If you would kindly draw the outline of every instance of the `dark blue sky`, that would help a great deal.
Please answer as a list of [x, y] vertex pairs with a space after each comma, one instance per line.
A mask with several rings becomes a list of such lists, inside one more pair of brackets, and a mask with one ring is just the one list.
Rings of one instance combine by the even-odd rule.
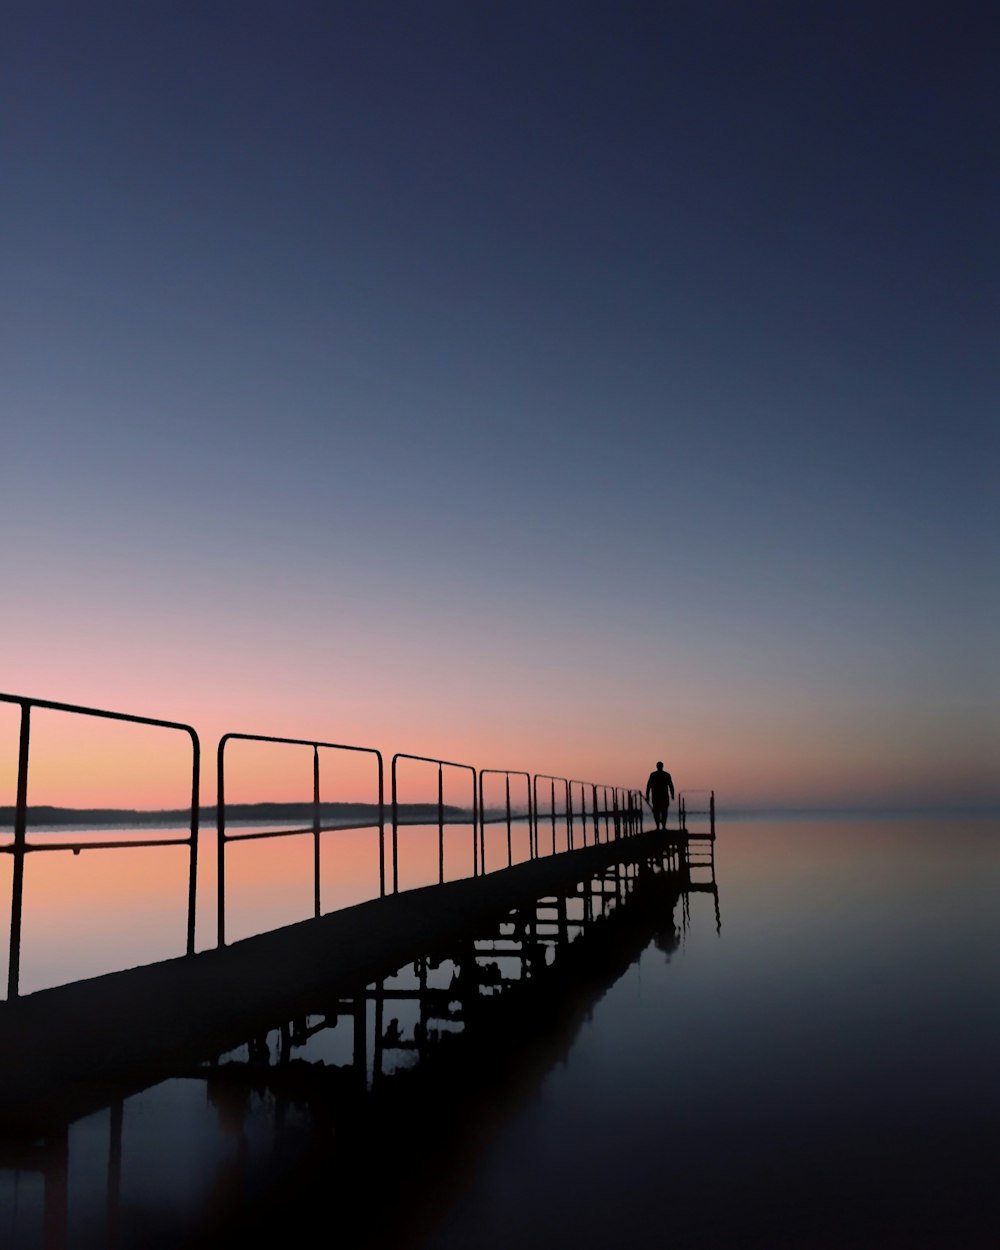
[[[6, 622], [5, 689], [185, 717], [183, 703], [253, 714], [261, 731], [299, 732], [333, 714], [340, 741], [411, 735], [401, 748], [439, 751], [469, 741], [550, 772], [551, 754], [637, 783], [659, 755], [728, 791], [986, 794], [996, 740], [998, 284], [997, 246], [998, 14], [974, 4], [10, 4], [2, 17], [3, 215], [1, 306], [8, 583], [32, 611]], [[247, 705], [246, 674], [279, 671], [274, 689]]]

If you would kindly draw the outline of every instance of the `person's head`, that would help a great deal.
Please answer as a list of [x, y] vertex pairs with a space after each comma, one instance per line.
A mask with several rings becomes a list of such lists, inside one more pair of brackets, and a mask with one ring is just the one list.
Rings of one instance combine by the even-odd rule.
[[664, 767], [663, 761], [657, 761], [656, 765], [656, 769], [662, 771]]

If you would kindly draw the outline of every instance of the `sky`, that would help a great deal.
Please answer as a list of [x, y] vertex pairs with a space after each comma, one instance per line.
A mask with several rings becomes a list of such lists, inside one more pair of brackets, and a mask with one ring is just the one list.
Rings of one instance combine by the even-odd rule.
[[[661, 759], [681, 790], [713, 788], [726, 805], [997, 804], [998, 698], [998, 150], [1000, 18], [981, 3], [472, 3], [75, 3], [11, 0], [0, 15], [0, 380], [4, 609], [0, 618], [0, 690], [192, 724], [206, 757], [203, 801], [214, 802], [214, 747], [227, 731], [324, 740], [461, 762], [639, 787]], [[184, 785], [162, 777], [159, 730], [76, 741], [39, 715], [29, 794], [34, 802], [183, 804]], [[0, 709], [0, 804], [13, 788], [17, 709]], [[291, 798], [266, 768], [240, 798]]]

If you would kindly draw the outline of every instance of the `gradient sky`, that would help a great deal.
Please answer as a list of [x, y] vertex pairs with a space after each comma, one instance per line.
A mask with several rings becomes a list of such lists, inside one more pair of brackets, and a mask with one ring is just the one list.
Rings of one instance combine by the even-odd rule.
[[[681, 788], [714, 787], [726, 802], [998, 802], [998, 255], [998, 17], [981, 3], [491, 3], [12, 3], [0, 18], [3, 608], [0, 689], [193, 723], [209, 751], [225, 730], [309, 737], [638, 787], [661, 758]], [[128, 745], [120, 800], [173, 802]], [[34, 801], [68, 797], [39, 762]], [[9, 789], [13, 717], [1, 723]]]

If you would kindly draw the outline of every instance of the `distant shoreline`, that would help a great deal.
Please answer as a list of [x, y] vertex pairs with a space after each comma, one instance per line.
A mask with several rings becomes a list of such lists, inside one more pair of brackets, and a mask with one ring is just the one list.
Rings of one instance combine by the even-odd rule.
[[[948, 818], [1000, 818], [1000, 808], [992, 805], [880, 807], [850, 806], [838, 807], [724, 807], [716, 805], [716, 823], [762, 821]], [[28, 806], [27, 825], [31, 830], [122, 828], [187, 827], [190, 822], [190, 809], [164, 809], [160, 810], [105, 808], [80, 809], [46, 805]], [[253, 804], [226, 804], [227, 825], [292, 823], [310, 827], [313, 817], [312, 803], [265, 802]], [[378, 824], [378, 803], [345, 802], [325, 802], [318, 805], [322, 824]], [[408, 822], [438, 822], [437, 803], [399, 803], [398, 816]], [[450, 822], [471, 820], [471, 809], [445, 804], [442, 814]], [[12, 806], [0, 806], [0, 832], [13, 832], [16, 809]], [[217, 823], [217, 805], [210, 805], [199, 808], [199, 827], [214, 827]], [[689, 810], [691, 828], [705, 824], [706, 814]], [[503, 817], [502, 809], [487, 810], [487, 820], [491, 823]], [[388, 799], [384, 805], [384, 820], [391, 823], [392, 805]], [[526, 811], [513, 813], [514, 821], [527, 819]], [[551, 814], [547, 811], [542, 814], [547, 821]]]
[[[191, 809], [172, 809], [156, 810], [108, 808], [80, 809], [34, 804], [27, 809], [27, 824], [32, 829], [131, 827], [169, 827], [190, 825]], [[226, 824], [257, 824], [293, 821], [309, 825], [313, 818], [313, 804], [267, 802], [252, 804], [226, 804]], [[370, 820], [373, 824], [378, 822], [379, 805], [375, 803], [327, 802], [319, 804], [319, 813], [323, 823]], [[437, 821], [438, 811], [437, 803], [408, 803], [398, 805], [398, 814], [408, 820], [424, 818]], [[16, 810], [13, 806], [0, 806], [0, 830], [13, 830]], [[217, 805], [199, 808], [199, 825], [216, 825], [218, 816]], [[443, 810], [446, 818], [455, 819], [469, 814], [467, 809], [446, 805]], [[384, 804], [385, 819], [391, 819], [391, 801]]]

